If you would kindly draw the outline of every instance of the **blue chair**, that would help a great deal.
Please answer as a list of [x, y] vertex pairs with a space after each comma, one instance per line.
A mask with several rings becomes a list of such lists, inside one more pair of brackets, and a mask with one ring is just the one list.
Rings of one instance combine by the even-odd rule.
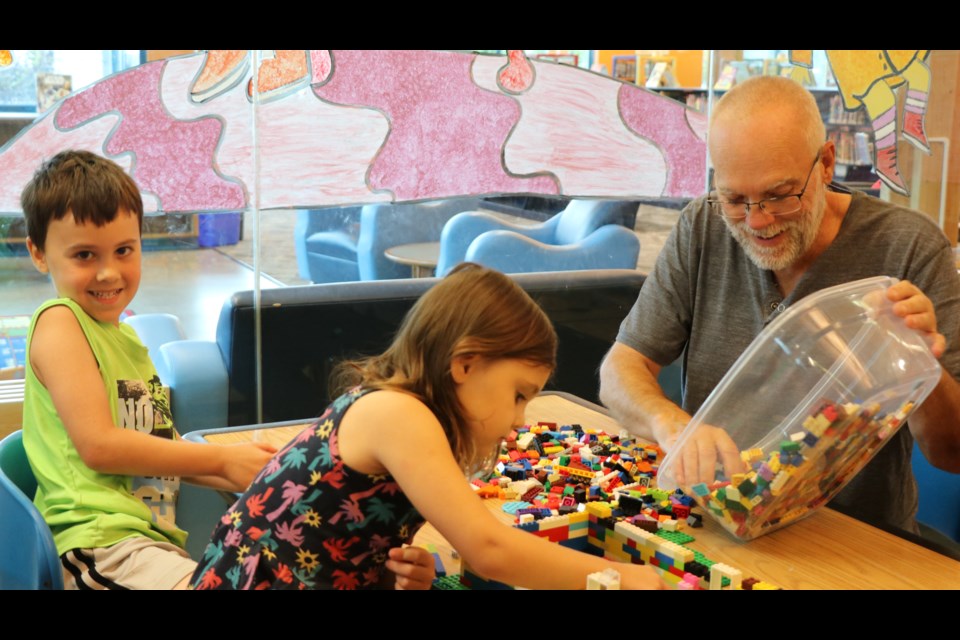
[[574, 200], [563, 210], [542, 224], [526, 225], [511, 224], [493, 215], [481, 212], [466, 212], [453, 217], [443, 229], [437, 275], [442, 276], [462, 261], [476, 262], [509, 273], [598, 269], [635, 269], [640, 247], [639, 239], [633, 231], [622, 226], [625, 220], [631, 219], [638, 206], [637, 202], [608, 200]]
[[410, 267], [391, 262], [384, 254], [385, 249], [403, 244], [439, 241], [444, 224], [457, 213], [476, 209], [480, 203], [479, 198], [457, 198], [453, 199], [401, 204], [387, 203], [369, 204], [353, 212], [353, 218], [345, 217], [344, 210], [334, 211], [324, 210], [300, 212], [295, 230], [295, 243], [300, 273], [315, 283], [342, 282], [405, 278], [410, 277]]
[[64, 589], [59, 557], [49, 528], [32, 502], [37, 486], [23, 447], [21, 431], [16, 431], [0, 441], [0, 589], [35, 590]]
[[918, 484], [919, 496], [919, 505], [917, 520], [945, 535], [960, 544], [960, 474], [953, 474], [933, 467], [926, 459], [915, 443], [912, 455], [912, 468]]
[[313, 276], [325, 278], [327, 282], [342, 281], [354, 281], [359, 279], [356, 252], [361, 206], [298, 211], [294, 232], [294, 243], [299, 275], [302, 279], [311, 280]]

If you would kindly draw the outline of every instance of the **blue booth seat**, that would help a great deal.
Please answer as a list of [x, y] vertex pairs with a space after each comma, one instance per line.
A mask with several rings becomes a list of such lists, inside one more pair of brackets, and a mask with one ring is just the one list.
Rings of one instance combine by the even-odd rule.
[[574, 200], [562, 211], [543, 223], [529, 225], [513, 224], [485, 212], [466, 212], [454, 216], [443, 228], [437, 274], [442, 276], [462, 261], [477, 262], [507, 273], [600, 269], [635, 269], [640, 247], [639, 239], [633, 231], [623, 226], [625, 221], [632, 220], [638, 207], [637, 202], [618, 200]]
[[6, 590], [11, 589], [63, 589], [63, 581], [59, 558], [50, 530], [32, 501], [37, 486], [23, 447], [21, 431], [16, 431], [0, 441], [0, 589]]
[[935, 468], [926, 459], [915, 443], [912, 455], [912, 468], [918, 484], [919, 494], [919, 504], [917, 520], [947, 536], [955, 542], [960, 543], [960, 474], [955, 474]]
[[[390, 344], [406, 312], [437, 280], [431, 278], [324, 284], [262, 290], [259, 308], [251, 291], [238, 292], [225, 301], [217, 326], [216, 341], [178, 340], [164, 341], [150, 333], [176, 336], [176, 332], [160, 321], [147, 323], [143, 315], [136, 328], [149, 350], [164, 383], [171, 388], [171, 409], [180, 433], [234, 425], [302, 419], [318, 415], [330, 401], [328, 384], [332, 370], [343, 359], [382, 352]], [[596, 369], [615, 338], [620, 325], [638, 295], [645, 276], [633, 269], [517, 274], [514, 278], [542, 307], [553, 322], [559, 337], [558, 370], [550, 386], [595, 402], [599, 381]], [[257, 413], [257, 353], [255, 349], [256, 314], [260, 313], [263, 415]]]

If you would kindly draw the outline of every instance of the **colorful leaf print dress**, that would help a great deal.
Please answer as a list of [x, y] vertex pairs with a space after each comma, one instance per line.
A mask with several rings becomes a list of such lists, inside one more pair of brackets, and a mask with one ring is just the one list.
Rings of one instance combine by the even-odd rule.
[[318, 420], [299, 434], [270, 460], [248, 489], [222, 517], [191, 581], [193, 589], [350, 589], [375, 588], [380, 581], [389, 549], [409, 542], [424, 521], [390, 475], [365, 475], [346, 466], [340, 458], [337, 440], [341, 419], [350, 406], [370, 390], [355, 389], [335, 400]]

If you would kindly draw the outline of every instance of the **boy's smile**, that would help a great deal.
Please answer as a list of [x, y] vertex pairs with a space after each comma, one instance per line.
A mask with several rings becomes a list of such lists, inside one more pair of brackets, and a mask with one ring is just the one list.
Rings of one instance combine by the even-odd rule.
[[70, 211], [61, 220], [53, 220], [49, 223], [44, 251], [28, 240], [28, 246], [34, 263], [41, 272], [50, 274], [59, 296], [69, 298], [78, 303], [88, 315], [99, 321], [117, 324], [121, 315], [137, 292], [141, 275], [140, 225], [136, 215], [121, 208], [113, 220], [99, 227], [92, 223], [77, 224]]

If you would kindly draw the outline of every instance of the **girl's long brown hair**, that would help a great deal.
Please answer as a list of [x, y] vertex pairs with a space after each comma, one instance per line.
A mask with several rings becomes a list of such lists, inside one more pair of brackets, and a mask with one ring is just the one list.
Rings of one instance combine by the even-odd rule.
[[367, 388], [401, 390], [415, 395], [429, 407], [442, 425], [456, 459], [467, 471], [480, 468], [488, 461], [490, 452], [477, 452], [469, 432], [456, 394], [450, 366], [454, 357], [474, 354], [489, 359], [517, 359], [545, 366], [552, 370], [556, 367], [557, 336], [543, 310], [513, 280], [501, 273], [472, 263], [465, 263], [458, 266], [420, 298], [406, 315], [391, 346], [382, 355], [341, 363], [335, 370], [331, 385], [334, 397], [357, 385]]

